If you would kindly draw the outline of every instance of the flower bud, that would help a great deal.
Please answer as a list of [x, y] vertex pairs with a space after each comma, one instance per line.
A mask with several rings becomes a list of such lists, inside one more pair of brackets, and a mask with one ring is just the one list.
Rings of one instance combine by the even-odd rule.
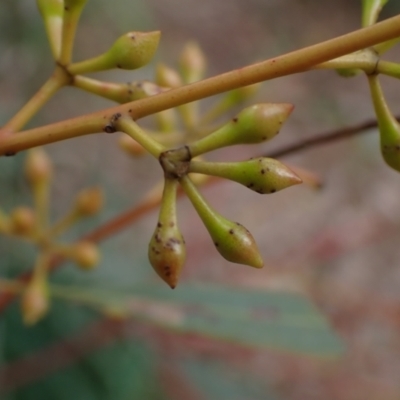
[[75, 243], [71, 249], [71, 257], [75, 263], [76, 262], [79, 267], [85, 270], [90, 270], [97, 266], [100, 260], [100, 254], [96, 245], [91, 242], [85, 241]]
[[297, 175], [282, 163], [274, 159], [264, 157], [241, 162], [231, 162], [225, 163], [213, 162], [191, 161], [189, 171], [220, 177], [232, 180], [239, 183], [260, 194], [273, 193], [293, 185], [303, 182]]
[[200, 47], [196, 42], [190, 41], [185, 46], [181, 54], [179, 62], [180, 66], [181, 74], [185, 83], [192, 83], [198, 81], [203, 78], [206, 68], [206, 59], [204, 54]]
[[102, 209], [104, 201], [103, 196], [103, 192], [101, 188], [96, 187], [92, 188], [88, 188], [81, 191], [78, 195], [75, 202], [75, 209], [77, 213], [81, 216], [88, 216], [93, 215], [97, 213]]
[[253, 237], [249, 231], [239, 223], [231, 221], [223, 217], [213, 210], [203, 198], [189, 178], [186, 177], [181, 180], [182, 187], [192, 203], [207, 229], [213, 241], [216, 248], [223, 258], [231, 262], [247, 265], [257, 268], [263, 268], [263, 262], [255, 241]]
[[264, 142], [270, 139], [279, 133], [281, 126], [293, 110], [293, 105], [285, 103], [265, 103], [252, 106], [244, 109], [234, 118], [228, 123], [209, 135], [193, 143], [188, 146], [192, 157], [223, 147], [239, 144], [252, 144]]
[[381, 152], [386, 163], [395, 170], [400, 171], [400, 125], [389, 109], [383, 94], [377, 75], [368, 76], [370, 88], [378, 124], [380, 135], [380, 142]]
[[46, 153], [42, 148], [38, 147], [29, 150], [25, 162], [25, 173], [31, 185], [36, 185], [44, 183], [48, 183], [51, 178], [52, 174], [52, 163], [50, 159]]
[[156, 273], [173, 289], [177, 286], [178, 279], [186, 258], [186, 253], [185, 242], [177, 224], [176, 209], [176, 202], [177, 180], [166, 179], [165, 182], [160, 212], [156, 229], [150, 241], [148, 249], [148, 254], [149, 260]]
[[97, 57], [71, 65], [68, 70], [73, 75], [110, 69], [115, 68], [130, 70], [139, 68], [149, 63], [153, 57], [159, 43], [160, 35], [159, 31], [151, 32], [130, 32], [117, 39], [108, 51]]
[[35, 215], [32, 209], [25, 207], [16, 207], [12, 212], [10, 216], [10, 231], [14, 234], [24, 236], [29, 236], [33, 231], [35, 227], [36, 223]]
[[181, 86], [182, 86], [183, 83], [181, 78], [177, 71], [169, 67], [164, 64], [159, 64], [156, 69], [156, 82], [158, 85], [170, 88], [175, 88]]
[[33, 325], [39, 321], [49, 310], [49, 301], [48, 286], [47, 281], [44, 276], [40, 276], [36, 277], [34, 276], [26, 288], [22, 295], [21, 305], [23, 320], [26, 325]]

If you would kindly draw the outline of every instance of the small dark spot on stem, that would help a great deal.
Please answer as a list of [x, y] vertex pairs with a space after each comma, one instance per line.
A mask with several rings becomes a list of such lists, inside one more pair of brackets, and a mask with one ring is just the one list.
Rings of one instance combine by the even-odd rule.
[[218, 242], [214, 242], [215, 246], [218, 247], [219, 247], [219, 243]]
[[161, 228], [163, 226], [162, 223], [158, 222], [157, 225], [158, 228]]
[[276, 192], [276, 188], [275, 190], [274, 188], [270, 190], [270, 193], [275, 193]]
[[235, 123], [237, 123], [238, 122], [238, 118], [236, 117], [231, 120]]
[[13, 151], [9, 151], [4, 154], [7, 158], [8, 157], [13, 156], [17, 153]]
[[69, 11], [69, 7], [67, 6], [65, 6], [64, 9], [65, 11]]
[[265, 170], [263, 169], [262, 168], [260, 172], [262, 173], [260, 174], [265, 174]]
[[234, 234], [234, 230], [232, 229], [230, 229], [229, 232], [232, 236]]
[[117, 66], [116, 64], [117, 68], [121, 69], [122, 68], [121, 64], [117, 64]]
[[175, 226], [174, 222], [170, 222], [169, 225], [170, 227], [174, 227]]

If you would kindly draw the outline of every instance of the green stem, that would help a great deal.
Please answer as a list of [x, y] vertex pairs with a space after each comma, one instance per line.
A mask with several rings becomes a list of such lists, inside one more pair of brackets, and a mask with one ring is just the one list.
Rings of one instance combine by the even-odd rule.
[[69, 78], [63, 69], [57, 66], [53, 74], [36, 93], [0, 130], [0, 138], [3, 133], [9, 134], [20, 131], [29, 121], [43, 106], [59, 89], [68, 83]]
[[66, 215], [55, 223], [46, 233], [45, 231], [45, 236], [52, 239], [59, 236], [66, 231], [74, 224], [79, 220], [79, 216], [77, 212], [73, 210]]
[[376, 72], [379, 73], [387, 75], [395, 78], [400, 79], [400, 64], [392, 62], [382, 60], [378, 63]]
[[127, 134], [135, 140], [147, 150], [153, 156], [158, 159], [160, 155], [165, 149], [160, 143], [153, 139], [132, 120], [130, 116], [120, 116], [114, 124], [116, 129], [123, 132]]
[[164, 92], [154, 96], [65, 121], [29, 130], [14, 136], [3, 137], [0, 146], [0, 154], [10, 154], [36, 146], [55, 142], [87, 134], [103, 131], [105, 121], [110, 120], [117, 113], [129, 113], [135, 120], [164, 110], [251, 84], [308, 70], [318, 64], [364, 49], [400, 36], [400, 15], [399, 15], [376, 24], [321, 43], [252, 65], [235, 70], [201, 81]]
[[60, 57], [58, 60], [60, 64], [66, 66], [71, 62], [72, 53], [76, 31], [77, 26], [81, 13], [86, 2], [87, 1], [83, 0], [79, 2], [64, 2], [65, 8], [64, 6], [63, 25], [61, 43], [61, 48]]

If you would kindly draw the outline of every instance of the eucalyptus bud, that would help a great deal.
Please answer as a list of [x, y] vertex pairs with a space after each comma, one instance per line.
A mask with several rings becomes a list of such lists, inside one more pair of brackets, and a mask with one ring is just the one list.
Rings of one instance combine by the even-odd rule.
[[103, 196], [103, 192], [101, 188], [95, 187], [93, 188], [88, 188], [81, 191], [78, 195], [75, 202], [75, 209], [76, 213], [80, 216], [84, 216], [84, 217], [93, 215], [99, 212], [103, 207], [104, 200]]
[[108, 51], [97, 57], [71, 65], [68, 70], [73, 75], [117, 68], [129, 70], [136, 69], [148, 64], [153, 57], [159, 43], [160, 35], [159, 31], [151, 32], [130, 32], [117, 39]]
[[148, 249], [148, 254], [149, 260], [156, 273], [173, 289], [176, 287], [180, 274], [186, 258], [186, 253], [185, 242], [177, 224], [176, 207], [176, 195], [178, 182], [175, 180], [165, 179], [164, 189], [159, 217], [156, 229], [150, 241]]
[[188, 146], [192, 157], [223, 147], [239, 144], [251, 144], [260, 143], [269, 140], [279, 133], [280, 128], [293, 110], [293, 105], [285, 103], [263, 103], [246, 108], [242, 111], [228, 123], [209, 135], [193, 143]]
[[380, 136], [380, 142], [381, 152], [386, 163], [395, 170], [400, 171], [400, 125], [391, 112], [387, 104], [377, 75], [368, 76], [371, 93], [379, 128]]
[[198, 81], [203, 78], [206, 68], [206, 59], [204, 54], [200, 47], [196, 42], [190, 41], [185, 46], [183, 50], [179, 61], [181, 74], [186, 84], [187, 83], [192, 83]]
[[77, 265], [81, 268], [85, 270], [90, 270], [97, 266], [100, 260], [100, 254], [96, 245], [91, 242], [86, 241], [82, 241], [77, 243], [73, 245], [71, 249], [70, 256]]
[[10, 231], [14, 234], [24, 236], [28, 236], [32, 234], [36, 225], [36, 221], [35, 214], [31, 208], [25, 207], [16, 207], [12, 212], [10, 216]]
[[238, 223], [229, 220], [223, 217], [213, 210], [201, 195], [187, 176], [181, 179], [182, 187], [192, 203], [208, 231], [213, 241], [216, 248], [223, 258], [231, 262], [247, 265], [257, 268], [263, 268], [263, 262], [255, 241], [252, 235], [245, 227]]
[[215, 162], [191, 161], [189, 171], [208, 175], [217, 176], [237, 182], [258, 193], [262, 194], [269, 193], [273, 193], [293, 185], [303, 182], [297, 175], [282, 163], [274, 159], [264, 157], [241, 162], [229, 162], [225, 163]]

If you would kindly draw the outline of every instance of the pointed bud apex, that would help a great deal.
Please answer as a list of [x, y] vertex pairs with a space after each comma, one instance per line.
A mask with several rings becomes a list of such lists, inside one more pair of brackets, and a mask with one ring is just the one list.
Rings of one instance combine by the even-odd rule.
[[49, 308], [49, 302], [48, 287], [47, 280], [43, 277], [36, 277], [34, 276], [23, 293], [21, 301], [21, 305], [23, 320], [25, 324], [30, 326], [35, 324], [48, 312]]
[[50, 159], [46, 153], [43, 149], [38, 147], [39, 148], [34, 148], [28, 151], [25, 163], [25, 173], [31, 185], [35, 185], [49, 182], [51, 178], [52, 174], [52, 163]]
[[79, 267], [85, 270], [90, 270], [97, 266], [100, 260], [100, 254], [96, 245], [91, 242], [83, 241], [81, 242], [75, 243], [71, 249], [71, 257], [75, 263], [76, 262]]
[[33, 210], [27, 207], [16, 207], [12, 212], [10, 216], [10, 230], [13, 234], [25, 236], [32, 234], [35, 227], [36, 222], [35, 217]]
[[101, 188], [96, 187], [92, 188], [88, 188], [81, 191], [78, 195], [76, 199], [75, 206], [76, 212], [81, 216], [88, 216], [93, 215], [99, 212], [103, 207], [104, 200], [103, 197], [103, 192]]
[[229, 179], [237, 182], [260, 194], [273, 193], [293, 185], [303, 182], [296, 174], [283, 164], [275, 159], [267, 158], [258, 158], [240, 162], [223, 163], [213, 162], [192, 161], [190, 165], [190, 172], [195, 172]]
[[389, 109], [383, 94], [377, 75], [368, 76], [370, 88], [380, 133], [380, 140], [381, 152], [386, 163], [395, 170], [400, 171], [400, 125]]
[[226, 219], [213, 210], [203, 198], [189, 178], [186, 177], [181, 180], [182, 187], [192, 203], [207, 229], [213, 241], [216, 248], [223, 258], [231, 262], [247, 265], [257, 268], [263, 268], [263, 261], [260, 254], [254, 239], [250, 232], [240, 224]]
[[157, 66], [156, 73], [156, 83], [161, 86], [171, 88], [175, 88], [181, 86], [183, 84], [182, 80], [177, 71], [169, 67], [164, 64], [160, 64]]
[[203, 78], [206, 68], [206, 59], [204, 54], [200, 47], [196, 42], [190, 41], [185, 46], [181, 54], [180, 61], [179, 61], [181, 73], [185, 83], [192, 83], [198, 81]]
[[88, 60], [73, 64], [68, 69], [70, 73], [74, 75], [111, 69], [116, 68], [130, 70], [139, 68], [149, 63], [153, 57], [158, 46], [160, 35], [159, 31], [151, 32], [130, 32], [120, 37], [107, 52], [97, 57]]
[[148, 249], [148, 254], [149, 260], [156, 273], [173, 289], [176, 287], [183, 266], [186, 258], [186, 253], [185, 242], [177, 224], [176, 209], [176, 201], [177, 181], [166, 179], [164, 189], [158, 223], [155, 231], [150, 241]]
[[269, 140], [279, 133], [280, 128], [293, 110], [293, 105], [285, 103], [265, 103], [256, 105], [246, 108], [228, 123], [209, 135], [193, 143], [188, 146], [193, 157], [219, 148], [239, 144], [251, 144], [260, 143]]

